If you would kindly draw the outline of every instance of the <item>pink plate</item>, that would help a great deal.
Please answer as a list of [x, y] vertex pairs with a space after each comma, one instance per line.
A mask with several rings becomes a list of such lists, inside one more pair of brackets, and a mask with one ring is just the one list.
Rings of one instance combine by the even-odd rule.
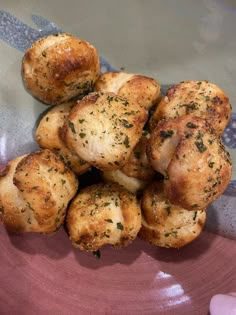
[[0, 296], [0, 304], [1, 314], [15, 314], [19, 315], [48, 314], [120, 314], [207, 314], [211, 297], [215, 294], [229, 292], [235, 290], [236, 276], [236, 267], [235, 263], [236, 251], [235, 242], [208, 232], [203, 232], [199, 239], [181, 250], [174, 250], [158, 248], [147, 244], [140, 240], [136, 240], [132, 245], [122, 250], [115, 249], [108, 247], [102, 250], [100, 259], [95, 258], [91, 253], [84, 253], [72, 248], [66, 232], [62, 229], [52, 236], [46, 236], [34, 234], [18, 235], [8, 235], [2, 226], [0, 232], [1, 243]]
[[[152, 76], [162, 83], [163, 90], [171, 84], [190, 79], [205, 79], [214, 82], [225, 90], [231, 101], [234, 114], [224, 134], [224, 141], [231, 153], [234, 167], [231, 186], [224, 196], [208, 209], [207, 229], [236, 239], [236, 136], [236, 61], [235, 57], [236, 1], [230, 0], [179, 0], [177, 5], [172, 1], [140, 1], [130, 0], [127, 6], [124, 1], [93, 1], [71, 0], [66, 2], [62, 0], [37, 1], [33, 0], [12, 1], [2, 0], [0, 14], [0, 166], [15, 157], [35, 150], [34, 131], [37, 121], [46, 108], [24, 89], [20, 72], [23, 53], [37, 39], [47, 34], [56, 33], [63, 29], [92, 43], [106, 59], [101, 56], [101, 72], [122, 68], [129, 72], [145, 74]], [[97, 259], [90, 253], [85, 253], [73, 248], [63, 228], [52, 236], [35, 234], [13, 235], [6, 232], [4, 227], [0, 225], [0, 242], [1, 246], [0, 269], [0, 315], [86, 315], [90, 314], [145, 315], [160, 314], [183, 315], [207, 315], [212, 295], [236, 291], [236, 241], [204, 231], [196, 241], [180, 250], [162, 249], [148, 244], [138, 239], [127, 248], [120, 250], [107, 247], [101, 250], [101, 258]]]

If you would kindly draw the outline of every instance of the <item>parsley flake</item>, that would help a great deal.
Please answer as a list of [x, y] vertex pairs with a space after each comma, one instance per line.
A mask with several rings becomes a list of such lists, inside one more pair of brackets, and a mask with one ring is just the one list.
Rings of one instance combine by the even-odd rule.
[[97, 251], [93, 251], [93, 255], [98, 259], [102, 258], [101, 257], [101, 255], [100, 250], [95, 250]]
[[80, 132], [82, 133], [79, 133], [80, 138], [84, 138], [86, 135], [87, 134]]
[[124, 228], [121, 222], [118, 222], [117, 225], [117, 229], [121, 230], [125, 229]]
[[172, 137], [172, 136], [174, 133], [174, 131], [172, 130], [161, 130], [160, 133], [161, 138], [164, 139]]
[[207, 150], [207, 148], [202, 141], [196, 141], [195, 144], [199, 152], [202, 153]]
[[126, 119], [122, 119], [122, 123], [125, 128], [132, 128], [133, 126], [133, 124], [129, 123]]
[[127, 149], [128, 148], [130, 147], [128, 135], [127, 137], [127, 134], [123, 143]]
[[198, 126], [191, 122], [189, 122], [185, 125], [189, 128], [196, 129]]
[[68, 121], [68, 124], [70, 128], [73, 133], [76, 133], [74, 125], [74, 123], [70, 121]]

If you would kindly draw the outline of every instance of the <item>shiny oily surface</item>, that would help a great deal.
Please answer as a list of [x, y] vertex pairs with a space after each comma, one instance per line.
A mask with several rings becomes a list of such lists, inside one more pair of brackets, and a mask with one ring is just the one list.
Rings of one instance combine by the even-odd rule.
[[[21, 76], [21, 63], [24, 52], [33, 41], [47, 34], [51, 34], [62, 30], [92, 43], [97, 49], [101, 57], [102, 71], [124, 68], [128, 72], [138, 73], [151, 76], [160, 82], [164, 91], [169, 86], [184, 80], [209, 80], [220, 86], [230, 98], [234, 113], [236, 112], [236, 66], [235, 51], [236, 5], [234, 0], [179, 0], [177, 4], [170, 1], [153, 0], [145, 1], [129, 0], [129, 7], [126, 1], [106, 0], [94, 1], [70, 0], [66, 8], [63, 0], [53, 1], [21, 0], [17, 1], [1, 0], [0, 16], [0, 166], [5, 165], [8, 160], [37, 148], [33, 135], [40, 116], [47, 108], [28, 93], [23, 86]], [[31, 234], [21, 235], [8, 235], [3, 226], [0, 226], [1, 258], [0, 263], [0, 313], [17, 315], [50, 314], [189, 314], [207, 314], [211, 297], [215, 294], [226, 293], [236, 290], [236, 266], [234, 262], [236, 255], [235, 241], [236, 237], [236, 219], [235, 212], [236, 196], [235, 173], [236, 155], [236, 114], [233, 113], [230, 123], [223, 136], [223, 140], [231, 154], [233, 162], [233, 180], [224, 195], [208, 208], [207, 230], [195, 242], [180, 250], [161, 249], [150, 245], [138, 239], [130, 246], [121, 250], [103, 249], [99, 260], [92, 255], [73, 249], [63, 228], [52, 236]]]

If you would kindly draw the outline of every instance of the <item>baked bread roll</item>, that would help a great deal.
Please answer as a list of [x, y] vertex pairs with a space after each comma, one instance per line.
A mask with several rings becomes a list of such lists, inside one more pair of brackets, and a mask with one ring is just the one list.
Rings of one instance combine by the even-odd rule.
[[78, 103], [71, 111], [63, 128], [63, 139], [69, 149], [77, 154], [84, 160], [101, 170], [112, 170], [121, 168], [128, 160], [135, 146], [138, 142], [142, 135], [142, 130], [147, 118], [147, 111], [135, 103], [133, 103], [112, 93], [104, 93], [92, 93], [82, 99]]
[[27, 155], [19, 157], [9, 162], [5, 169], [1, 170], [0, 183], [0, 200], [1, 218], [7, 230], [15, 232], [30, 232], [51, 233], [57, 230], [63, 224], [65, 216], [66, 209], [69, 202], [77, 192], [78, 184], [77, 178], [71, 170], [66, 167], [59, 157], [49, 150], [37, 151]]
[[151, 179], [155, 176], [155, 171], [150, 163], [146, 153], [148, 144], [148, 140], [150, 137], [150, 133], [145, 133], [147, 134], [143, 134], [139, 141], [132, 152], [129, 159], [125, 165], [121, 168], [121, 171], [128, 176], [131, 177], [138, 179], [142, 181], [149, 181], [150, 183]]
[[230, 156], [223, 145], [220, 138], [206, 120], [192, 115], [187, 115], [178, 118], [160, 121], [151, 134], [147, 151], [151, 163], [154, 169], [158, 171], [165, 176], [165, 189], [167, 197], [172, 203], [180, 206], [186, 209], [192, 210], [204, 209], [225, 191], [231, 178], [232, 170], [232, 166]]
[[73, 200], [69, 207], [66, 220], [68, 230], [71, 242], [76, 247], [82, 250], [95, 251], [107, 244], [117, 247], [124, 247], [134, 240], [141, 226], [141, 210], [138, 202], [135, 196], [120, 186], [115, 184], [109, 184], [99, 183], [82, 189]]
[[224, 91], [216, 85], [207, 81], [195, 81], [184, 81], [169, 88], [166, 93], [166, 96], [162, 98], [155, 111], [150, 121], [151, 130], [155, 127], [156, 123], [162, 119], [174, 118], [192, 113], [196, 116], [201, 117], [205, 119], [212, 124], [213, 127], [219, 135], [221, 135], [229, 121], [231, 113], [231, 106], [228, 98]]
[[158, 102], [161, 96], [161, 91], [160, 84], [154, 79], [143, 75], [127, 73], [123, 72], [107, 72], [102, 74], [96, 82], [95, 87], [95, 91], [100, 92], [112, 92], [122, 97], [126, 98], [130, 100], [130, 102], [136, 103], [145, 108], [149, 109]]
[[141, 191], [147, 186], [148, 182], [140, 179], [134, 178], [136, 177], [131, 177], [127, 175], [121, 170], [117, 169], [118, 170], [104, 171], [102, 174], [102, 178], [105, 182], [110, 183], [116, 183], [123, 187], [129, 191], [135, 194], [139, 193]]
[[133, 193], [137, 193], [143, 190], [155, 175], [155, 171], [152, 167], [147, 157], [146, 151], [149, 134], [146, 134], [142, 136], [132, 152], [129, 159], [125, 165], [121, 169], [108, 171], [104, 171], [102, 175], [103, 179], [107, 182], [112, 182], [117, 183], [124, 187], [128, 190]]
[[91, 167], [88, 163], [79, 157], [76, 153], [72, 152], [67, 148], [60, 135], [61, 134], [61, 130], [73, 106], [74, 106], [78, 103], [75, 100], [70, 102], [64, 103], [53, 107], [46, 113], [40, 121], [37, 127], [35, 134], [35, 139], [39, 146], [44, 149], [49, 149], [53, 151], [59, 155], [65, 164], [69, 167], [78, 175], [85, 173]]
[[146, 188], [141, 201], [142, 217], [142, 226], [139, 235], [142, 239], [152, 244], [163, 247], [179, 248], [184, 246], [191, 242], [199, 236], [204, 226], [206, 219], [206, 212], [203, 210], [198, 210], [190, 211], [171, 203], [165, 194], [163, 182], [154, 182]]
[[99, 75], [100, 66], [98, 53], [94, 47], [89, 43], [83, 40], [76, 38], [69, 34], [64, 33], [62, 34], [50, 35], [39, 40], [33, 43], [32, 47], [27, 50], [23, 58], [22, 69], [22, 75], [26, 88], [37, 98], [46, 104], [53, 105], [65, 102], [71, 99], [88, 93], [92, 88]]

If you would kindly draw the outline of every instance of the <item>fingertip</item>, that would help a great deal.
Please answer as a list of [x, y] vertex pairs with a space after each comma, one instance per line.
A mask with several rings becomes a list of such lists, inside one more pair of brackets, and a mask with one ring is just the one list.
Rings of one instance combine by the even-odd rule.
[[234, 292], [227, 294], [218, 294], [212, 297], [210, 304], [209, 310], [211, 315], [220, 315], [224, 314], [231, 315], [236, 315], [236, 293]]

